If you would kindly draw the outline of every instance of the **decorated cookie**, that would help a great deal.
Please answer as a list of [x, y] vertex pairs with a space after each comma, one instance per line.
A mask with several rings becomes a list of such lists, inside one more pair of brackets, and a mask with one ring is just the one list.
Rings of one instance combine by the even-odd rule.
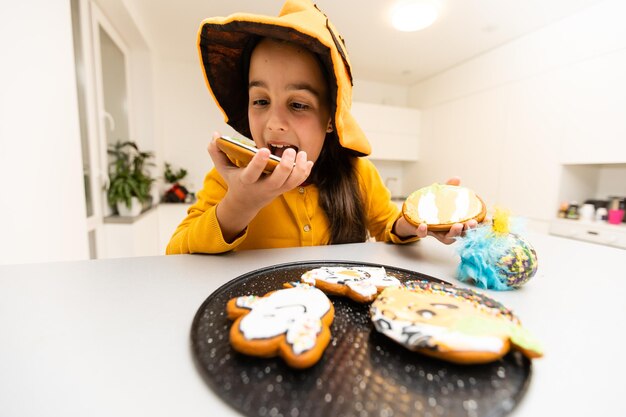
[[[232, 163], [240, 167], [246, 167], [258, 150], [254, 141], [246, 138], [235, 138], [227, 136], [221, 136], [216, 141], [217, 147], [228, 156]], [[279, 156], [271, 155], [264, 170], [265, 173], [270, 173], [277, 167], [281, 160]]]
[[355, 301], [364, 303], [370, 302], [386, 287], [392, 285], [400, 285], [400, 281], [396, 278], [388, 275], [383, 267], [350, 267], [321, 267], [308, 271], [301, 276], [301, 281], [308, 284], [313, 285], [328, 294], [335, 295], [345, 296]]
[[334, 317], [334, 309], [328, 297], [320, 290], [307, 285], [302, 285], [291, 288], [282, 289], [269, 293], [262, 297], [256, 296], [244, 296], [231, 299], [227, 304], [227, 316], [234, 321], [230, 331], [230, 342], [234, 349], [243, 354], [262, 357], [281, 356], [290, 367], [297, 368], [306, 368], [315, 364], [321, 357], [330, 339], [330, 327]]
[[513, 222], [507, 210], [496, 209], [491, 223], [486, 223], [475, 229], [467, 231], [465, 235], [458, 239], [457, 247], [461, 260], [458, 270], [458, 278], [462, 281], [470, 282], [478, 287], [497, 290], [505, 290], [516, 289], [527, 283], [537, 273], [538, 263], [536, 251], [520, 231], [514, 233], [510, 230]]
[[470, 189], [459, 186], [439, 184], [434, 184], [427, 187], [422, 188], [410, 194], [403, 204], [403, 214], [406, 220], [414, 226], [418, 226], [424, 223], [428, 225], [429, 230], [436, 231], [448, 231], [454, 223], [462, 223], [474, 219], [480, 223], [486, 216], [486, 207], [482, 200]]
[[410, 281], [403, 286], [386, 288], [371, 305], [370, 310], [372, 322], [377, 330], [410, 350], [451, 362], [463, 364], [474, 364], [491, 362], [503, 357], [511, 347], [519, 350], [529, 358], [542, 357], [542, 352], [538, 344], [524, 328], [512, 312], [496, 301], [472, 290], [455, 287], [451, 285], [424, 281]]

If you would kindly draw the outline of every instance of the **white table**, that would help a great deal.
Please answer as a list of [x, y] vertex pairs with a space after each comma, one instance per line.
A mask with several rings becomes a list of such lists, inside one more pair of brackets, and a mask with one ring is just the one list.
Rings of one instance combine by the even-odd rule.
[[[414, 270], [458, 284], [454, 276], [459, 260], [452, 246], [444, 246], [429, 238], [414, 245], [404, 246], [376, 243], [251, 251], [221, 255], [185, 255], [26, 265], [0, 267], [0, 416], [232, 416], [239, 415], [212, 392], [195, 367], [190, 345], [190, 328], [195, 313], [205, 299], [222, 284], [242, 274], [265, 266], [302, 260], [346, 260], [380, 263]], [[547, 356], [533, 363], [533, 376], [528, 392], [513, 413], [514, 417], [548, 415], [573, 416], [626, 416], [625, 384], [626, 364], [624, 359], [626, 322], [626, 251], [551, 236], [528, 234], [539, 255], [539, 273], [523, 288], [516, 291], [488, 293], [515, 311], [526, 327], [543, 342]]]

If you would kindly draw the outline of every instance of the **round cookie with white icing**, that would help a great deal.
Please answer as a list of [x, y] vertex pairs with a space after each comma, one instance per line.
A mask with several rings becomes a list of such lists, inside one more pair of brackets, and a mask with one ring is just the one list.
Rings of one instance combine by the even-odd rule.
[[384, 290], [370, 307], [371, 320], [378, 331], [410, 350], [451, 362], [463, 364], [475, 364], [491, 362], [500, 359], [512, 348], [519, 350], [529, 358], [542, 357], [542, 351], [537, 341], [522, 326], [518, 318], [508, 309], [498, 302], [473, 290], [456, 287], [451, 285], [424, 281], [411, 281], [400, 287], [390, 287]]
[[385, 288], [392, 285], [401, 285], [400, 281], [396, 278], [388, 275], [383, 267], [349, 266], [343, 267], [321, 267], [305, 272], [301, 277], [301, 282], [317, 287], [327, 294], [334, 295], [345, 296], [355, 301], [363, 303], [371, 302]]
[[328, 297], [321, 290], [305, 285], [300, 285], [295, 287], [274, 291], [262, 296], [244, 296], [230, 299], [226, 308], [228, 318], [235, 320], [230, 331], [230, 343], [235, 350], [246, 355], [265, 357], [281, 356], [289, 366], [300, 369], [312, 366], [320, 359], [330, 340], [330, 327], [334, 318], [334, 309]]
[[448, 231], [454, 223], [463, 223], [473, 219], [480, 223], [486, 217], [486, 207], [483, 201], [471, 190], [465, 187], [443, 184], [433, 184], [427, 187], [422, 188], [410, 194], [403, 204], [403, 215], [410, 224], [417, 226], [424, 223], [428, 225], [429, 230], [436, 231]]

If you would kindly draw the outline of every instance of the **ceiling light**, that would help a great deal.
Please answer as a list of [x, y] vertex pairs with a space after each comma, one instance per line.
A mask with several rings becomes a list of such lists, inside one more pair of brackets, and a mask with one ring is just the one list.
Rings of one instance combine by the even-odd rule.
[[408, 32], [417, 31], [425, 28], [431, 25], [438, 17], [439, 10], [437, 6], [434, 2], [425, 0], [406, 0], [398, 3], [393, 7], [391, 15], [392, 25], [398, 30]]

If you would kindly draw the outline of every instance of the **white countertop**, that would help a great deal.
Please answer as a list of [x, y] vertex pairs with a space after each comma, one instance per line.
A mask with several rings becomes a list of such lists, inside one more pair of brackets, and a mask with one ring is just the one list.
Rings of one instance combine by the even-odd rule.
[[[418, 271], [453, 283], [458, 260], [453, 247], [442, 245], [430, 238], [414, 245], [404, 246], [376, 243], [251, 251], [221, 255], [185, 255], [10, 266], [0, 266], [0, 416], [212, 416], [234, 416], [239, 415], [213, 393], [196, 369], [190, 346], [190, 329], [195, 313], [209, 294], [231, 279], [262, 267], [301, 260], [346, 260], [385, 264]], [[533, 362], [533, 374], [529, 389], [512, 416], [626, 416], [626, 403], [624, 399], [626, 308], [626, 251], [552, 236], [528, 234], [539, 255], [539, 270], [536, 276], [521, 290], [488, 293], [514, 311], [530, 331], [543, 342], [546, 356]]]

